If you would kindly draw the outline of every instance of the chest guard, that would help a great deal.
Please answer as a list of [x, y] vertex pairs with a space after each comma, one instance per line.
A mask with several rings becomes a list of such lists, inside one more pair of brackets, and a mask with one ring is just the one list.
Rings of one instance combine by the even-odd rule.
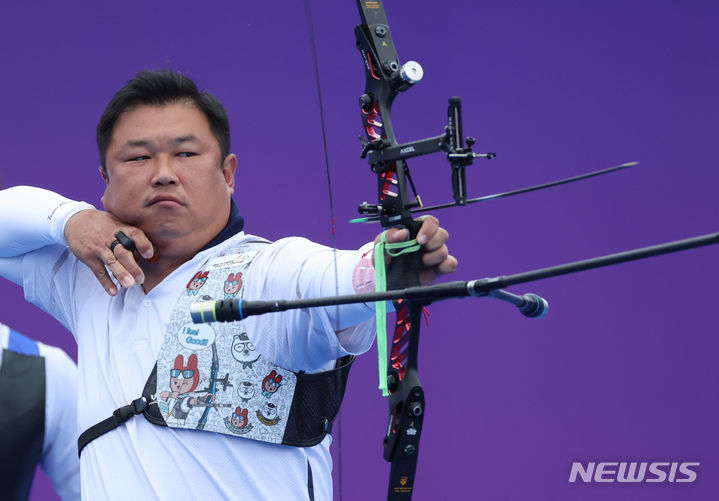
[[334, 370], [313, 374], [290, 371], [264, 359], [251, 343], [242, 322], [202, 324], [191, 323], [190, 306], [198, 301], [241, 298], [244, 290], [244, 274], [255, 256], [268, 242], [243, 242], [228, 249], [221, 256], [211, 258], [195, 273], [175, 303], [155, 365], [140, 398], [129, 405], [116, 410], [112, 417], [92, 427], [82, 434], [79, 441], [79, 452], [90, 441], [105, 432], [100, 427], [104, 422], [114, 428], [134, 415], [142, 413], [146, 419], [155, 425], [217, 433], [265, 442], [302, 447], [316, 445], [325, 437], [340, 407], [353, 357], [349, 356], [338, 360]]

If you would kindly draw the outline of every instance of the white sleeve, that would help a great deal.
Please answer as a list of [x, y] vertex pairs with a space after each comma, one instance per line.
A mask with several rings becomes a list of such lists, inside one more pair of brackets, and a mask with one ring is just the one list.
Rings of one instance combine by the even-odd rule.
[[64, 234], [65, 223], [77, 212], [94, 208], [89, 204], [70, 200], [48, 190], [25, 186], [17, 186], [0, 191], [0, 275], [24, 287], [26, 299], [52, 315], [72, 331], [72, 317], [73, 291], [78, 263], [77, 259], [69, 252]]
[[45, 359], [46, 375], [45, 420], [45, 431], [42, 450], [41, 467], [52, 482], [56, 492], [65, 501], [80, 500], [80, 466], [77, 450], [77, 368], [74, 363], [61, 349], [39, 343], [40, 353]]
[[75, 214], [80, 211], [95, 208], [90, 204], [70, 200], [55, 193], [44, 189], [26, 186], [17, 186], [0, 191], [0, 258], [15, 257], [48, 245], [57, 244], [67, 246], [67, 242], [64, 236], [64, 228], [67, 221]]
[[1, 276], [13, 282], [18, 285], [22, 285], [22, 256], [16, 256], [18, 257], [0, 258], [0, 276]]
[[[375, 333], [373, 306], [362, 304], [293, 310], [251, 317], [245, 320], [248, 334], [254, 345], [266, 358], [288, 369], [315, 372], [330, 368], [334, 360], [348, 354], [359, 354], [368, 350], [373, 342]], [[243, 299], [249, 300], [296, 299], [349, 294], [353, 294], [352, 274], [362, 255], [361, 251], [337, 251], [302, 238], [293, 237], [277, 241], [261, 251], [254, 259], [248, 270]]]

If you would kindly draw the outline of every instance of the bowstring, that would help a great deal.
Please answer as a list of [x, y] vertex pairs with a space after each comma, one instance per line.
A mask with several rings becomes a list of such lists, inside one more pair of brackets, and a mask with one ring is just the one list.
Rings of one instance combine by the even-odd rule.
[[[315, 80], [317, 92], [321, 126], [324, 156], [328, 190], [328, 197], [330, 214], [331, 236], [333, 255], [335, 286], [335, 295], [339, 295], [339, 289], [336, 236], [336, 231], [332, 185], [327, 144], [325, 119], [316, 40], [310, 0], [305, 0], [304, 3], [306, 12], [312, 57], [315, 74]], [[343, 466], [341, 412], [339, 412], [333, 424], [333, 431], [337, 444], [337, 461], [339, 500], [343, 500]], [[335, 305], [335, 316], [336, 322], [334, 331], [339, 331], [340, 321], [339, 305]]]

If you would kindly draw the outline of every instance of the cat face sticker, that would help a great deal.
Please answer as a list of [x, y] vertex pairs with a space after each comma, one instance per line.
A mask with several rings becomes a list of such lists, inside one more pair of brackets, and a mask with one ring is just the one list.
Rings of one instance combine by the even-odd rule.
[[264, 425], [269, 426], [273, 426], [277, 424], [280, 420], [277, 409], [276, 405], [270, 402], [266, 402], [261, 409], [257, 410], [257, 417]]
[[245, 403], [252, 399], [255, 393], [255, 388], [253, 384], [250, 380], [244, 380], [238, 385], [237, 390], [237, 394], [244, 404]]
[[245, 333], [234, 335], [231, 349], [232, 355], [238, 363], [242, 364], [242, 369], [252, 368], [252, 364], [260, 358], [260, 354], [256, 350]]

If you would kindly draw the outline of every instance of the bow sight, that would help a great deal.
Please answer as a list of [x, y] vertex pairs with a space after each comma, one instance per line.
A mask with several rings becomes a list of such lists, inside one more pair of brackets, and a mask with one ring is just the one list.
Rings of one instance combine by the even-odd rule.
[[[471, 150], [477, 139], [471, 137], [463, 138], [461, 99], [457, 97], [449, 98], [448, 123], [443, 134], [433, 137], [402, 144], [397, 144], [391, 123], [390, 107], [397, 94], [407, 90], [422, 79], [423, 71], [419, 63], [412, 61], [400, 65], [385, 14], [379, 1], [357, 1], [363, 24], [354, 28], [358, 47], [364, 60], [366, 75], [366, 88], [359, 100], [363, 125], [367, 138], [359, 137], [363, 145], [361, 157], [367, 159], [373, 172], [379, 175], [380, 204], [362, 203], [358, 209], [361, 214], [379, 217], [383, 227], [408, 223], [406, 217], [412, 209], [422, 207], [422, 202], [416, 191], [405, 159], [433, 153], [445, 152], [452, 168], [452, 191], [456, 205], [463, 205], [467, 202], [465, 168], [473, 163], [475, 158], [495, 159], [496, 153], [478, 154]], [[411, 187], [415, 197], [410, 200], [406, 188], [407, 182]]]

